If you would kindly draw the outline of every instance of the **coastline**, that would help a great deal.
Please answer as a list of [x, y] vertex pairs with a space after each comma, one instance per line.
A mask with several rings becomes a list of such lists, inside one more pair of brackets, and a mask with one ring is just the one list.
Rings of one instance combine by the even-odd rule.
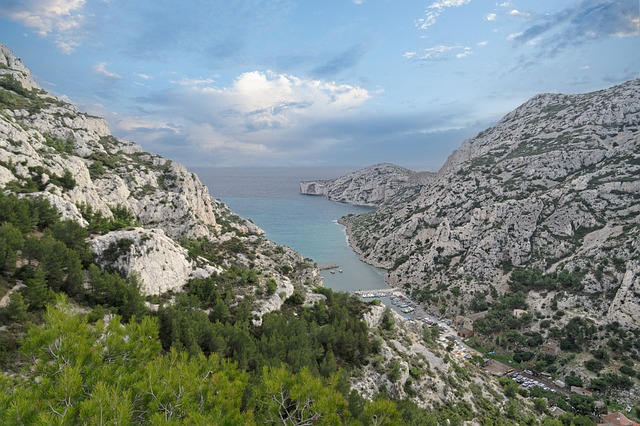
[[[348, 244], [351, 248], [357, 255], [359, 260], [367, 264], [377, 268], [382, 269], [388, 272], [388, 269], [381, 264], [377, 262], [372, 261], [364, 256], [362, 252], [352, 241], [352, 236], [351, 223], [343, 216], [338, 219], [337, 223], [344, 226], [347, 237]], [[388, 281], [389, 276], [387, 272], [387, 277], [385, 277], [385, 283], [390, 286], [392, 285]]]

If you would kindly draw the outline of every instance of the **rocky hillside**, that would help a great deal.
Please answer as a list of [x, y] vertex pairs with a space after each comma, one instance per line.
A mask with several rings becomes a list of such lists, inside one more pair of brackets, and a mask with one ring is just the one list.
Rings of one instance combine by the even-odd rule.
[[[182, 288], [190, 279], [210, 275], [232, 265], [263, 268], [269, 277], [274, 276], [283, 296], [292, 295], [294, 281], [280, 271], [282, 265], [307, 265], [301, 255], [259, 237], [264, 232], [252, 223], [235, 215], [224, 205], [210, 196], [207, 189], [196, 176], [180, 164], [143, 151], [138, 145], [113, 137], [103, 119], [81, 112], [76, 107], [49, 94], [40, 88], [22, 62], [5, 46], [0, 47], [0, 186], [23, 196], [41, 196], [46, 198], [67, 218], [76, 220], [84, 226], [97, 218], [109, 220], [120, 214], [130, 215], [140, 227], [93, 235], [91, 245], [102, 265], [140, 276], [143, 294], [152, 295]], [[208, 241], [221, 247], [217, 265], [195, 256], [184, 247], [186, 240], [186, 247], [193, 247], [193, 241]], [[301, 268], [301, 274], [316, 283], [320, 274], [312, 268]], [[270, 308], [277, 308], [282, 301], [265, 301]]]
[[632, 326], [640, 326], [640, 201], [640, 80], [635, 80], [606, 90], [578, 95], [548, 94], [538, 95], [504, 117], [498, 124], [467, 141], [453, 153], [432, 182], [410, 201], [384, 205], [375, 212], [345, 219], [351, 234], [351, 243], [367, 262], [390, 269], [389, 283], [412, 289], [426, 300], [438, 292], [454, 289], [460, 303], [446, 306], [449, 312], [459, 311], [477, 293], [505, 293], [510, 272], [515, 267], [538, 268], [548, 274], [564, 271], [579, 274], [581, 278], [580, 292], [543, 291], [529, 297], [533, 308], [543, 310], [555, 299], [559, 306], [585, 315], [598, 323], [615, 321]]
[[422, 186], [433, 180], [434, 174], [427, 172], [418, 173], [392, 164], [385, 163], [374, 165], [338, 178], [328, 180], [306, 181], [300, 183], [301, 194], [326, 196], [329, 200], [364, 206], [378, 206], [392, 199], [402, 197], [409, 197], [416, 194]]

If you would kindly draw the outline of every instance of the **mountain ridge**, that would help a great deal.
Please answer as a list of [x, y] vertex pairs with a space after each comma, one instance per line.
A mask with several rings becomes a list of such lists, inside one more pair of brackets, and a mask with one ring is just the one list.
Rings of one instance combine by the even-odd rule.
[[[373, 213], [344, 220], [350, 224], [352, 243], [368, 262], [393, 270], [388, 281], [393, 285], [400, 285], [422, 276], [416, 268], [435, 273], [436, 279], [451, 282], [445, 275], [458, 276], [454, 281], [463, 283], [471, 275], [504, 282], [507, 277], [502, 268], [504, 261], [514, 266], [533, 265], [551, 272], [567, 264], [567, 257], [573, 254], [573, 258], [590, 249], [583, 241], [610, 240], [621, 234], [621, 227], [631, 227], [627, 232], [637, 236], [638, 190], [638, 128], [640, 113], [637, 91], [640, 79], [606, 90], [583, 95], [538, 95], [507, 115], [495, 126], [468, 140], [448, 158], [431, 185], [423, 187], [420, 194], [409, 202], [386, 205]], [[397, 257], [409, 254], [408, 262], [393, 266], [397, 258], [379, 255], [385, 250], [396, 253]], [[447, 273], [439, 273], [434, 260], [446, 257], [454, 264], [443, 268]], [[597, 209], [604, 203], [612, 204], [611, 217], [602, 218]], [[635, 249], [622, 257], [637, 263], [637, 248], [632, 237], [627, 242]], [[500, 228], [482, 230], [488, 222], [498, 223]], [[553, 200], [575, 198], [556, 207]], [[632, 262], [630, 268], [637, 278], [637, 264]], [[483, 244], [473, 243], [482, 231]], [[619, 277], [604, 284], [620, 283]], [[625, 244], [616, 244], [623, 254]], [[542, 258], [536, 251], [541, 249], [545, 252]], [[584, 105], [595, 105], [582, 111]], [[616, 180], [615, 173], [624, 174]]]
[[307, 195], [315, 195], [326, 196], [329, 200], [361, 206], [375, 207], [398, 197], [409, 197], [432, 180], [435, 174], [428, 172], [415, 172], [406, 168], [389, 163], [379, 163], [347, 174], [334, 179], [329, 179], [300, 182], [300, 193]]

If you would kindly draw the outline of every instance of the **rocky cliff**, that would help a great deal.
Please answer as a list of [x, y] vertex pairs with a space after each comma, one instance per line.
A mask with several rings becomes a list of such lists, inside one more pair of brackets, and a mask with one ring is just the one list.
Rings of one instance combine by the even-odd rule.
[[[142, 291], [149, 296], [181, 289], [191, 278], [207, 276], [230, 266], [259, 267], [265, 272], [262, 282], [272, 277], [281, 288], [283, 297], [292, 293], [293, 285], [308, 279], [315, 284], [319, 281], [319, 273], [298, 254], [261, 238], [263, 231], [249, 221], [236, 216], [224, 205], [210, 196], [207, 189], [196, 176], [180, 164], [143, 151], [137, 144], [114, 137], [103, 119], [81, 112], [74, 106], [47, 93], [38, 86], [25, 66], [7, 47], [0, 46], [0, 187], [18, 193], [45, 197], [68, 219], [87, 225], [87, 210], [108, 219], [114, 217], [114, 212], [125, 211], [133, 216], [139, 227], [92, 236], [91, 246], [103, 266], [120, 270], [127, 274], [135, 272], [140, 278]], [[207, 241], [220, 247], [219, 264], [214, 264], [191, 254], [176, 241]], [[283, 300], [267, 300], [257, 310], [262, 313], [279, 307]], [[281, 272], [282, 265], [299, 266], [297, 277]]]
[[631, 326], [640, 326], [640, 250], [640, 79], [605, 90], [577, 95], [549, 94], [538, 95], [507, 115], [497, 124], [467, 141], [453, 153], [432, 182], [411, 199], [384, 205], [374, 212], [344, 219], [350, 231], [350, 242], [367, 262], [390, 269], [389, 284], [403, 286], [426, 298], [455, 288], [459, 301], [446, 307], [449, 312], [458, 312], [475, 293], [498, 294], [507, 290], [507, 281], [513, 267], [536, 267], [547, 273], [563, 271], [581, 274], [581, 292], [572, 293], [551, 291], [529, 296], [533, 308], [546, 312], [554, 299], [562, 307], [600, 322], [616, 321]]
[[407, 197], [413, 195], [424, 185], [432, 180], [434, 174], [426, 172], [417, 173], [402, 167], [386, 163], [371, 166], [361, 170], [333, 179], [327, 180], [305, 181], [300, 183], [301, 194], [326, 196], [329, 200], [364, 206], [378, 206], [392, 199], [400, 197]]

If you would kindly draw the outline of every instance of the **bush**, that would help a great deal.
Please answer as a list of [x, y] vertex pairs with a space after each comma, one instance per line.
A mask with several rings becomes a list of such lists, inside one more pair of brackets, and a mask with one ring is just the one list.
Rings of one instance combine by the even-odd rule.
[[518, 350], [514, 352], [513, 360], [519, 363], [522, 362], [526, 362], [532, 359], [535, 353], [527, 351]]
[[277, 288], [277, 284], [275, 280], [273, 279], [269, 279], [266, 284], [267, 290], [267, 295], [273, 295], [275, 292]]
[[590, 371], [596, 373], [601, 372], [604, 368], [604, 367], [603, 363], [597, 360], [593, 359], [584, 362], [585, 368]]
[[565, 376], [565, 384], [569, 387], [573, 386], [577, 386], [581, 387], [584, 385], [583, 380], [580, 376], [578, 376], [573, 372], [571, 372], [571, 373]]
[[635, 370], [631, 367], [626, 365], [624, 365], [619, 368], [619, 370], [620, 372], [628, 376], [634, 377], [636, 374]]

